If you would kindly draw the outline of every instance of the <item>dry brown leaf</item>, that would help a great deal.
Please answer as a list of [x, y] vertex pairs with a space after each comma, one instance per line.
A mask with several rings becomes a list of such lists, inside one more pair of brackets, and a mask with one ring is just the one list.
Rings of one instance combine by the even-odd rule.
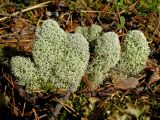
[[85, 91], [86, 90], [90, 90], [91, 91], [96, 89], [96, 86], [92, 83], [93, 82], [88, 79], [88, 75], [85, 74], [82, 78], [83, 83], [87, 84], [86, 85]]
[[151, 75], [149, 79], [149, 83], [147, 84], [152, 84], [160, 80], [160, 68], [156, 68], [152, 75]]
[[114, 86], [115, 88], [125, 90], [132, 88], [136, 88], [136, 87], [139, 83], [138, 79], [134, 77], [130, 77], [126, 79], [123, 79], [125, 78], [121, 75], [119, 79], [116, 81], [115, 80]]

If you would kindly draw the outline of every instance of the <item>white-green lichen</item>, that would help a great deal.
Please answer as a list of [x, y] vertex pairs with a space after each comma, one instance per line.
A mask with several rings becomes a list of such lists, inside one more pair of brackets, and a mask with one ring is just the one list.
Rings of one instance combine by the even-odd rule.
[[69, 41], [65, 38], [67, 38], [67, 34], [63, 31], [55, 21], [49, 19], [49, 20], [44, 21], [42, 26], [37, 29], [36, 33], [36, 37], [33, 45], [33, 49], [32, 51], [34, 60], [38, 68], [41, 79], [48, 81], [52, 75], [52, 70], [57, 64], [60, 60], [61, 59], [63, 59], [65, 53], [63, 52], [66, 50], [65, 46], [67, 41]]
[[94, 82], [93, 83], [97, 85], [101, 84], [106, 76], [105, 76], [108, 71], [113, 67], [116, 65], [120, 58], [120, 54], [121, 50], [118, 36], [116, 33], [112, 32], [108, 32], [106, 33], [105, 33], [97, 39], [97, 45], [95, 47], [95, 57], [91, 63], [88, 68], [88, 71], [89, 79]]
[[[19, 62], [15, 59], [17, 58], [12, 58], [12, 69], [14, 74], [17, 78], [19, 82], [19, 84], [24, 85], [25, 82], [25, 86], [27, 82], [27, 81], [31, 82], [31, 80], [33, 81], [34, 80], [38, 84], [44, 89], [46, 90], [46, 87], [57, 89], [57, 88], [61, 88], [65, 90], [68, 90], [73, 84], [74, 86], [74, 92], [80, 84], [81, 77], [83, 76], [87, 67], [88, 62], [89, 58], [89, 46], [87, 40], [80, 34], [79, 33], [71, 34], [64, 32], [60, 27], [55, 21], [49, 19], [49, 20], [44, 21], [42, 26], [37, 29], [36, 33], [36, 37], [33, 46], [33, 52], [32, 50], [34, 62], [36, 64], [32, 65], [35, 66], [38, 78], [36, 78], [32, 76], [31, 75], [29, 80], [23, 73], [23, 70], [26, 66], [24, 60], [22, 61], [20, 65], [15, 65]], [[23, 69], [17, 73], [16, 69], [18, 69], [19, 68]], [[28, 74], [32, 74], [29, 71], [28, 72]], [[29, 60], [28, 58], [24, 58], [24, 59]], [[31, 84], [27, 84], [29, 87], [30, 85]], [[34, 82], [33, 85], [35, 84]]]
[[25, 86], [27, 87], [25, 88], [29, 91], [32, 90], [39, 90], [40, 86], [40, 85], [37, 81], [37, 79], [39, 79], [38, 73], [36, 68], [34, 66], [33, 62], [30, 62], [32, 61], [28, 58], [21, 57], [19, 56], [15, 56], [17, 57], [13, 57], [11, 61], [12, 69], [13, 73], [17, 78], [19, 84]]
[[[88, 62], [89, 58], [89, 50], [88, 43], [85, 38], [81, 34], [77, 33], [74, 34], [68, 34], [68, 43], [66, 43], [66, 48], [65, 53], [63, 59], [59, 60], [53, 69], [55, 69], [55, 73], [54, 74], [59, 77], [57, 78], [61, 81], [63, 81], [70, 85], [73, 84], [77, 87], [74, 88], [77, 88], [79, 86], [81, 78], [84, 74], [87, 67]], [[55, 84], [55, 85], [59, 86], [59, 83]], [[65, 85], [64, 87], [69, 88], [67, 87], [70, 87]]]
[[90, 42], [95, 41], [100, 35], [102, 31], [102, 30], [101, 26], [94, 24], [93, 24], [89, 27], [80, 27], [80, 26], [76, 28], [76, 32], [80, 33]]
[[[140, 72], [145, 66], [146, 61], [150, 52], [148, 44], [145, 37], [143, 33], [137, 30], [133, 30], [128, 32], [125, 37], [124, 44], [122, 47], [122, 54], [121, 49], [117, 33], [111, 32], [103, 33], [101, 27], [97, 25], [93, 25], [89, 27], [79, 27], [76, 29], [76, 33], [73, 34], [67, 33], [61, 29], [57, 22], [50, 19], [43, 22], [42, 26], [36, 30], [36, 36], [35, 40], [33, 44], [33, 52], [32, 50], [33, 58], [33, 62], [28, 58], [17, 56], [12, 58], [11, 62], [13, 74], [15, 75], [19, 84], [27, 87], [27, 91], [38, 90], [56, 89], [61, 88], [67, 90], [72, 86], [74, 86], [74, 90], [75, 92], [80, 84], [81, 78], [86, 72], [88, 75], [90, 80], [96, 85], [100, 85], [106, 77], [107, 72], [119, 62], [118, 67], [119, 71], [127, 75], [134, 75]], [[95, 43], [93, 55], [93, 58], [88, 65], [90, 53], [89, 52], [89, 45], [88, 41]]]
[[123, 74], [130, 75], [134, 75], [138, 74], [141, 70], [143, 70], [146, 64], [146, 62], [150, 53], [150, 49], [148, 45], [148, 43], [144, 35], [141, 31], [137, 30], [132, 30], [127, 33], [124, 40], [124, 46], [122, 46], [122, 50], [121, 58], [119, 64], [119, 69]]

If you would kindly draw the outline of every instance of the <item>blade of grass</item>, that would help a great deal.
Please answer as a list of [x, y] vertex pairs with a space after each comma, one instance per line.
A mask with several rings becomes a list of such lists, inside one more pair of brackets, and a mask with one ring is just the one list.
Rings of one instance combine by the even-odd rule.
[[[52, 2], [50, 1], [46, 1], [48, 2], [45, 2], [38, 4], [34, 6], [32, 6], [21, 11], [16, 12], [10, 15], [13, 16], [20, 14], [18, 13], [23, 13], [31, 10], [39, 8], [44, 7], [48, 4]], [[1, 23], [4, 19], [5, 20], [10, 17], [7, 16], [2, 18], [1, 17], [0, 21]]]

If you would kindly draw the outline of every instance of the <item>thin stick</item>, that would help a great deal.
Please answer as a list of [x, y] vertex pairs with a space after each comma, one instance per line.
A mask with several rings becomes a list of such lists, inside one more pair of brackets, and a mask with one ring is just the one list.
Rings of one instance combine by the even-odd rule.
[[[0, 44], [11, 43], [17, 43], [17, 40], [16, 39], [8, 40], [1, 40], [0, 38]], [[23, 39], [25, 40], [21, 40], [20, 43], [27, 43], [32, 41], [28, 39]]]
[[155, 37], [156, 32], [159, 28], [160, 24], [160, 1], [159, 3], [158, 10], [159, 14], [158, 18], [159, 16], [159, 18], [157, 27], [155, 28], [154, 35]]
[[33, 120], [39, 120], [39, 118], [34, 108], [32, 110], [34, 114], [35, 119]]
[[26, 105], [26, 101], [23, 106], [23, 108], [21, 116], [24, 116], [24, 112]]
[[[12, 16], [19, 15], [17, 14], [25, 12], [35, 9], [42, 7], [44, 7], [48, 4], [52, 2], [50, 1], [46, 1], [48, 2], [44, 2], [31, 7], [30, 7], [18, 12], [16, 12], [10, 15]], [[10, 17], [7, 16], [2, 18], [1, 17], [0, 22]]]
[[14, 6], [12, 5], [17, 6], [19, 5], [12, 3], [11, 3], [4, 3], [0, 5], [0, 9], [1, 8], [5, 6]]
[[101, 13], [101, 11], [89, 11], [81, 10], [81, 12], [86, 13]]
[[41, 119], [48, 116], [46, 115], [48, 114], [45, 114], [40, 116], [39, 115], [39, 119]]
[[65, 106], [63, 102], [64, 101], [61, 97], [61, 99], [55, 98], [55, 101], [59, 102], [62, 106], [65, 110], [66, 109], [70, 114], [72, 112]]
[[[63, 104], [58, 103], [55, 108], [55, 109], [52, 114], [51, 118], [48, 120], [56, 120], [56, 118], [63, 106], [61, 105]], [[73, 84], [73, 87], [72, 85], [70, 89], [69, 89], [64, 97], [64, 98], [59, 99], [62, 101], [60, 102], [64, 102], [68, 100], [71, 94], [72, 92], [73, 94], [73, 90], [75, 86]]]

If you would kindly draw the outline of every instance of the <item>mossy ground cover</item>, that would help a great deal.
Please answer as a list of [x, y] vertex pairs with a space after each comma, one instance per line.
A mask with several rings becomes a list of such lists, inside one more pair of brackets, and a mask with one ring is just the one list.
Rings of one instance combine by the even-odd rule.
[[[19, 0], [15, 1], [7, 0], [1, 0], [0, 3], [0, 115], [1, 119], [29, 120], [43, 120], [54, 119], [55, 110], [57, 110], [56, 106], [59, 102], [62, 109], [58, 114], [57, 119], [61, 120], [68, 119], [97, 120], [101, 120], [105, 119], [110, 120], [139, 120], [160, 119], [159, 110], [160, 112], [160, 67], [159, 69], [160, 61], [160, 3], [156, 0], [101, 0], [103, 1], [95, 0], [71, 0], [47, 1], [41, 0], [37, 1], [31, 0]], [[118, 75], [112, 76], [106, 79], [100, 87], [93, 91], [91, 89], [90, 82], [86, 75], [82, 79], [82, 84], [77, 92], [71, 94], [68, 100], [64, 101], [60, 100], [67, 94], [60, 89], [55, 92], [49, 91], [46, 93], [39, 91], [35, 91], [31, 94], [28, 94], [25, 90], [25, 86], [19, 86], [11, 72], [10, 61], [12, 56], [20, 55], [32, 58], [31, 52], [32, 50], [32, 45], [35, 35], [35, 28], [41, 24], [43, 20], [50, 18], [56, 20], [65, 31], [70, 32], [74, 32], [77, 26], [91, 26], [93, 23], [101, 26], [105, 32], [113, 31], [117, 33], [119, 36], [121, 44], [123, 44], [125, 34], [130, 30], [141, 30], [145, 35], [151, 49], [151, 53], [148, 60], [144, 72], [134, 77], [140, 82], [135, 89], [121, 89], [127, 87], [127, 83], [122, 87], [120, 84], [115, 86], [112, 82], [116, 79], [120, 79]]]

